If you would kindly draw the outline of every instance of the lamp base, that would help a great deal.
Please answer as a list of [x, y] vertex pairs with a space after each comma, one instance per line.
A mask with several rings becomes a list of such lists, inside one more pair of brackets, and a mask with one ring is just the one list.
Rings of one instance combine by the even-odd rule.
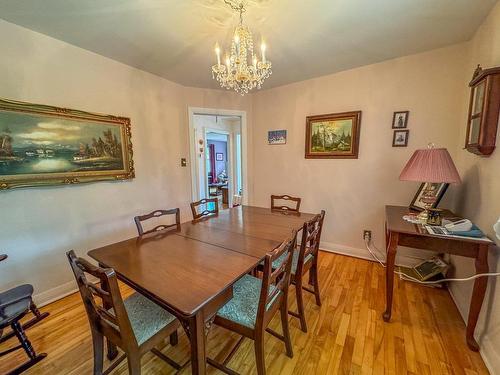
[[425, 209], [417, 215], [418, 220], [423, 224], [426, 224], [429, 216], [429, 211], [426, 209]]

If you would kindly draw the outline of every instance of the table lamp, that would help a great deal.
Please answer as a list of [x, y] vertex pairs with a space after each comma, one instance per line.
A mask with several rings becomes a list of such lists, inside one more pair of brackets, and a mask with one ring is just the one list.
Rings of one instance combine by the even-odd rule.
[[434, 144], [429, 144], [428, 149], [420, 149], [416, 150], [402, 171], [399, 178], [402, 181], [414, 181], [427, 183], [422, 195], [421, 201], [424, 203], [425, 210], [417, 216], [422, 222], [426, 222], [429, 214], [429, 210], [436, 201], [437, 197], [433, 192], [429, 183], [461, 183], [460, 177], [453, 161], [449, 153], [446, 148], [434, 148]]

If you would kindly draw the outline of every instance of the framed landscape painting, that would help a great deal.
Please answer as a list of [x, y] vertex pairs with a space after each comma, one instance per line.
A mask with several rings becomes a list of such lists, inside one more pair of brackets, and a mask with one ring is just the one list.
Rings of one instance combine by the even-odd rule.
[[69, 184], [107, 180], [124, 180], [134, 178], [133, 154], [131, 141], [130, 118], [97, 114], [75, 110], [0, 99], [0, 190], [22, 187]]
[[273, 145], [286, 144], [287, 138], [287, 130], [271, 130], [273, 131], [268, 131], [268, 143], [269, 145]]
[[305, 158], [341, 159], [346, 158], [358, 158], [359, 146], [361, 111], [312, 116], [306, 117], [306, 137]]

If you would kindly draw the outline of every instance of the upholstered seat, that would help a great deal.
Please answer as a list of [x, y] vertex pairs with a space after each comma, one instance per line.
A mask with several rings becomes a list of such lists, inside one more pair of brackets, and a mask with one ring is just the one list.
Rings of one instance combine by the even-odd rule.
[[140, 345], [153, 336], [170, 323], [175, 320], [175, 316], [166, 311], [144, 296], [138, 293], [135, 293], [123, 301], [135, 336], [138, 344]]
[[29, 298], [20, 299], [15, 302], [11, 302], [4, 304], [0, 305], [0, 329], [5, 327], [11, 324], [14, 320], [18, 319], [30, 309], [31, 298], [27, 297]]
[[[235, 283], [233, 287], [233, 298], [228, 302], [218, 311], [217, 315], [228, 320], [238, 323], [249, 328], [254, 328], [255, 326], [259, 301], [262, 285], [262, 280], [250, 275], [245, 275]], [[269, 296], [275, 290], [275, 286], [271, 285], [269, 289]], [[279, 295], [279, 293], [268, 303], [269, 307]]]
[[22, 299], [31, 299], [33, 292], [33, 286], [28, 284], [24, 284], [13, 288], [0, 294], [0, 305], [4, 305], [18, 301]]
[[[298, 263], [299, 251], [300, 250], [295, 249], [293, 253], [292, 264], [291, 273], [293, 276], [296, 272]], [[286, 253], [279, 258], [275, 260], [272, 264], [273, 268], [277, 268], [283, 261], [284, 257]], [[304, 265], [310, 261], [314, 258], [313, 254], [309, 254], [305, 257], [304, 261]]]

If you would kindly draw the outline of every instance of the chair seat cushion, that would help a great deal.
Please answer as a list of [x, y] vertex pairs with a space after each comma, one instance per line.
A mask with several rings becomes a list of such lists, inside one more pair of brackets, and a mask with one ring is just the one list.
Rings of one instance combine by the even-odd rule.
[[[293, 275], [296, 273], [298, 262], [299, 250], [295, 249], [293, 253], [292, 262], [291, 274]], [[272, 267], [275, 269], [279, 267], [283, 261], [286, 255], [286, 252], [273, 261]], [[304, 264], [305, 264], [313, 259], [315, 257], [311, 254], [309, 254], [305, 257]], [[261, 265], [265, 264], [262, 260]]]
[[31, 300], [31, 298], [26, 298], [15, 301], [17, 302], [12, 302], [5, 304], [0, 305], [0, 329], [4, 328], [11, 324], [12, 322], [20, 317], [25, 313], [29, 311]]
[[[255, 327], [258, 308], [262, 284], [262, 280], [253, 276], [246, 274], [233, 285], [233, 298], [229, 301], [218, 311], [217, 316], [234, 322], [252, 329]], [[275, 290], [275, 286], [271, 285], [269, 292], [270, 295]], [[273, 300], [268, 303], [268, 308], [280, 294], [278, 293]]]
[[4, 305], [27, 298], [31, 298], [33, 291], [33, 286], [28, 284], [24, 284], [13, 288], [1, 293], [0, 294], [0, 305]]
[[139, 293], [135, 293], [123, 301], [134, 333], [138, 344], [140, 345], [152, 337], [162, 329], [176, 319], [175, 316], [170, 313]]

